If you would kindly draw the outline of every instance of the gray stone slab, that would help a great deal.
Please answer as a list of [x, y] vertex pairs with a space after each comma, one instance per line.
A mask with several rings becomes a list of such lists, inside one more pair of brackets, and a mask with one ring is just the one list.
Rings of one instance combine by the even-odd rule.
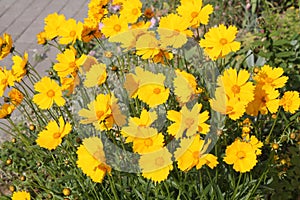
[[1, 0], [0, 3], [0, 9], [1, 7], [0, 12], [0, 17], [5, 13], [7, 12], [10, 7], [14, 4], [16, 0]]

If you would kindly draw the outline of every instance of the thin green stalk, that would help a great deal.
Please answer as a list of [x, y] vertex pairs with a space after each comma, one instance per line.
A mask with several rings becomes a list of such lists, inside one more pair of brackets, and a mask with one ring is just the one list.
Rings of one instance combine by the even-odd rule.
[[240, 173], [239, 176], [237, 184], [235, 186], [234, 192], [232, 196], [232, 199], [237, 199], [235, 197], [238, 190], [238, 186], [239, 186], [242, 175], [242, 173]]
[[116, 190], [114, 182], [109, 174], [108, 177], [110, 184], [112, 192], [114, 196], [115, 200], [118, 200], [119, 198], [116, 192]]

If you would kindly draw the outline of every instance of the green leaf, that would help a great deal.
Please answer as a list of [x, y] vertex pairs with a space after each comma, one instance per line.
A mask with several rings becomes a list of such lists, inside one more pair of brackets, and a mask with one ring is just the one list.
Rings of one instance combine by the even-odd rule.
[[275, 40], [273, 44], [275, 46], [279, 46], [286, 45], [286, 44], [290, 45], [290, 41], [282, 39], [280, 40]]
[[280, 58], [285, 57], [289, 57], [294, 55], [294, 52], [288, 51], [286, 52], [281, 52], [276, 54], [277, 57], [282, 57]]

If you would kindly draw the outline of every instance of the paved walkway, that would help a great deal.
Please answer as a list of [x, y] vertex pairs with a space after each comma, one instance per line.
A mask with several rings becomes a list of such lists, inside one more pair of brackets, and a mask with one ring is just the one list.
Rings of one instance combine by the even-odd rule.
[[[72, 18], [82, 22], [86, 16], [87, 17], [88, 6], [89, 0], [0, 0], [0, 32], [1, 36], [5, 33], [12, 35], [15, 47], [18, 52], [22, 53], [26, 50], [29, 55], [29, 62], [34, 65], [39, 72], [43, 74], [51, 66], [51, 62], [55, 62], [57, 51], [53, 48], [46, 54], [47, 58], [39, 63], [35, 62], [34, 55], [38, 53], [39, 54], [45, 52], [45, 48], [37, 44], [36, 34], [42, 31], [44, 27], [44, 18], [49, 14], [56, 12], [65, 15], [67, 19]], [[6, 58], [0, 61], [0, 66], [5, 66], [9, 69], [12, 65], [11, 56], [7, 56]], [[2, 139], [8, 137], [0, 131], [0, 144]], [[5, 120], [1, 119], [1, 122]]]

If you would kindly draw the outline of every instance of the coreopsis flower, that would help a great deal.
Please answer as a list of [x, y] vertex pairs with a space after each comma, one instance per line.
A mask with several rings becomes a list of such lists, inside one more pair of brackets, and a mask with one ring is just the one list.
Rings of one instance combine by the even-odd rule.
[[101, 30], [101, 31], [107, 38], [117, 34], [121, 34], [122, 32], [126, 32], [128, 29], [128, 22], [124, 19], [121, 17], [116, 16], [118, 15], [111, 15], [111, 16], [102, 20], [103, 26], [103, 27]]
[[83, 142], [78, 148], [76, 153], [77, 153], [78, 158], [77, 163], [76, 161], [78, 167], [88, 176], [95, 182], [102, 183], [103, 179], [107, 172], [108, 173], [110, 174], [111, 170], [110, 166], [106, 164], [106, 160], [105, 155], [103, 148], [103, 144], [100, 138], [95, 137], [91, 137], [83, 140]]
[[14, 110], [15, 108], [15, 106], [10, 104], [4, 103], [4, 104], [0, 106], [0, 119], [4, 119], [9, 117]]
[[83, 28], [83, 23], [81, 22], [76, 22], [76, 20], [74, 19], [69, 19], [64, 22], [64, 24], [58, 29], [59, 43], [62, 44], [73, 44], [77, 41], [75, 40], [81, 40], [81, 35]]
[[280, 101], [278, 98], [280, 94], [279, 93], [277, 90], [273, 89], [265, 90], [261, 88], [264, 86], [260, 85], [256, 85], [254, 92], [254, 100], [250, 102], [246, 108], [247, 115], [248, 114], [252, 116], [257, 116], [259, 112], [264, 115], [268, 113], [268, 110], [270, 113], [274, 113], [278, 111]]
[[214, 110], [221, 113], [221, 114], [228, 115], [228, 117], [234, 120], [236, 120], [243, 116], [246, 110], [246, 106], [244, 102], [238, 100], [238, 98], [229, 98], [225, 93], [225, 89], [222, 87], [218, 87], [215, 92], [215, 97], [209, 100], [211, 106], [213, 110]]
[[235, 171], [243, 173], [248, 172], [255, 166], [257, 162], [257, 158], [255, 149], [250, 143], [239, 141], [241, 140], [235, 140], [231, 145], [227, 146], [226, 150], [226, 154], [224, 158], [224, 160], [227, 164], [232, 165], [233, 163], [233, 168]]
[[167, 131], [176, 138], [180, 138], [184, 136], [188, 136], [187, 137], [195, 135], [197, 131], [201, 131], [201, 133], [206, 134], [209, 130], [209, 125], [204, 122], [208, 119], [208, 113], [209, 112], [205, 111], [202, 113], [200, 113], [202, 106], [202, 104], [195, 104], [191, 110], [190, 110], [184, 105], [179, 112], [174, 110], [169, 110], [167, 113], [167, 118], [172, 121], [175, 122], [169, 126]]
[[175, 72], [176, 72], [176, 76], [173, 81], [174, 87], [175, 87], [174, 92], [175, 94], [178, 98], [180, 102], [184, 104], [193, 99], [197, 96], [197, 94], [201, 93], [201, 90], [197, 88], [197, 84], [196, 79], [192, 74], [188, 73], [185, 71], [181, 71], [178, 69], [176, 69]]
[[14, 106], [19, 106], [17, 105], [21, 104], [22, 101], [24, 96], [23, 95], [18, 89], [13, 88], [8, 94], [10, 101]]
[[156, 134], [154, 136], [145, 138], [141, 138], [135, 137], [132, 142], [133, 142], [133, 146], [132, 147], [134, 152], [141, 154], [143, 154], [153, 152], [163, 148], [164, 144], [164, 137], [162, 133], [157, 133], [156, 131]]
[[60, 78], [61, 86], [62, 91], [67, 91], [66, 95], [69, 96], [73, 93], [75, 88], [80, 82], [80, 80], [77, 74], [74, 76], [66, 77], [62, 77]]
[[287, 76], [282, 76], [283, 72], [284, 73], [283, 69], [279, 67], [277, 68], [273, 68], [268, 65], [264, 65], [254, 77], [253, 79], [258, 83], [256, 84], [262, 85], [262, 89], [266, 91], [268, 91], [270, 90], [284, 87], [285, 83], [287, 82], [288, 78]]
[[170, 14], [166, 16], [161, 18], [159, 24], [157, 31], [159, 34], [162, 47], [166, 48], [164, 47], [170, 46], [175, 48], [179, 48], [187, 42], [187, 37], [192, 37], [193, 33], [191, 30], [188, 30], [189, 25], [190, 25], [186, 18], [180, 16], [176, 14]]
[[135, 47], [136, 49], [136, 55], [140, 55], [142, 58], [143, 59], [147, 59], [152, 58], [160, 52], [160, 44], [153, 32], [147, 32], [137, 38], [136, 39]]
[[28, 60], [28, 54], [29, 53], [25, 52], [23, 58], [19, 56], [16, 55], [12, 57], [13, 63], [14, 63], [12, 67], [12, 74], [17, 82], [20, 82], [21, 80], [27, 72], [26, 67]]
[[300, 103], [299, 92], [295, 91], [286, 91], [283, 96], [280, 100], [280, 102], [279, 104], [283, 107], [284, 111], [289, 112], [293, 114], [299, 109]]
[[90, 70], [86, 73], [86, 78], [84, 82], [84, 86], [88, 88], [90, 87], [99, 86], [103, 84], [106, 80], [107, 76], [106, 67], [106, 65], [101, 63], [100, 64], [96, 64], [91, 66]]
[[83, 28], [81, 35], [81, 37], [82, 41], [87, 43], [91, 41], [94, 38], [100, 38], [102, 35], [101, 31], [100, 31], [98, 26], [92, 27], [84, 25]]
[[143, 13], [146, 18], [150, 19], [154, 17], [155, 15], [154, 10], [153, 12], [152, 8], [147, 8], [143, 11], [145, 12]]
[[39, 32], [36, 36], [38, 45], [39, 44], [42, 45], [46, 44], [47, 41], [46, 36], [46, 32], [44, 31]]
[[88, 5], [88, 18], [85, 18], [84, 20], [84, 24], [89, 26], [90, 27], [96, 27], [102, 19], [108, 12], [105, 6], [108, 2], [109, 1], [90, 1]]
[[36, 91], [40, 93], [34, 95], [32, 101], [40, 107], [38, 108], [45, 109], [50, 109], [54, 102], [55, 103], [59, 106], [63, 106], [65, 103], [65, 99], [63, 98], [62, 89], [56, 82], [48, 77], [43, 77], [40, 81], [35, 84], [34, 87], [35, 91]]
[[200, 138], [200, 135], [195, 135], [190, 138], [185, 138], [181, 139], [179, 148], [177, 148], [174, 155], [178, 165], [178, 168], [183, 171], [188, 171], [194, 167], [196, 167], [196, 169], [200, 169], [203, 165], [207, 164], [210, 168], [213, 168], [218, 164], [217, 157], [211, 154], [205, 154], [202, 149], [205, 141]]
[[64, 137], [71, 132], [72, 128], [71, 124], [69, 122], [65, 122], [63, 118], [64, 117], [60, 117], [58, 121], [60, 122], [58, 123], [54, 120], [49, 122], [45, 128], [45, 130], [43, 130], [38, 134], [38, 138], [36, 139], [36, 143], [41, 147], [51, 150], [55, 149], [57, 146], [61, 144], [62, 140], [63, 136]]
[[182, 16], [183, 18], [187, 19], [191, 26], [194, 28], [198, 27], [201, 24], [207, 25], [209, 20], [209, 15], [213, 12], [213, 8], [212, 5], [208, 4], [204, 6], [203, 5], [202, 0], [182, 0], [180, 1], [180, 5], [177, 9], [178, 14]]
[[0, 60], [1, 60], [7, 56], [11, 51], [13, 43], [11, 35], [10, 35], [6, 33], [5, 32], [1, 38], [0, 36]]
[[122, 6], [122, 8], [120, 12], [120, 15], [129, 23], [135, 23], [142, 14], [141, 10], [142, 6], [142, 4], [140, 0], [132, 0], [130, 1], [125, 1]]
[[208, 32], [204, 35], [205, 39], [201, 39], [200, 42], [200, 46], [205, 49], [204, 50], [207, 55], [213, 60], [224, 57], [225, 56], [231, 52], [235, 52], [239, 50], [240, 48], [240, 42], [234, 41], [236, 37], [237, 32], [238, 32], [236, 27], [234, 26], [229, 26], [228, 29], [225, 25], [221, 24], [217, 27], [210, 28]]
[[16, 191], [18, 192], [14, 192], [12, 195], [12, 200], [30, 200], [31, 198], [30, 193], [25, 191]]
[[62, 25], [66, 22], [65, 16], [63, 14], [51, 13], [53, 14], [49, 14], [44, 20], [45, 26], [44, 25], [45, 36], [47, 40], [51, 40], [57, 37], [58, 35], [58, 31]]
[[251, 144], [255, 151], [256, 155], [261, 155], [261, 153], [262, 153], [260, 148], [263, 146], [263, 143], [257, 139], [253, 134], [249, 139], [248, 143], [249, 142]]
[[254, 88], [255, 88], [252, 82], [247, 82], [250, 77], [250, 73], [247, 71], [243, 69], [238, 72], [237, 71], [236, 69], [230, 68], [224, 71], [223, 75], [219, 76], [217, 80], [219, 86], [223, 87], [225, 91], [225, 94], [230, 98], [237, 98], [239, 101], [244, 102], [245, 106], [246, 105], [251, 101], [254, 99]]
[[76, 58], [76, 50], [72, 49], [67, 49], [62, 53], [57, 55], [56, 60], [59, 62], [55, 64], [54, 63], [53, 69], [58, 72], [58, 76], [63, 77], [65, 77], [73, 73], [77, 72], [80, 66], [85, 62], [86, 56], [85, 54], [81, 55], [81, 57], [80, 58]]
[[139, 99], [149, 105], [150, 108], [152, 108], [162, 104], [166, 102], [169, 96], [170, 92], [169, 88], [166, 88], [163, 84], [159, 84], [153, 83], [155, 84], [147, 84], [140, 87], [137, 93]]
[[168, 150], [167, 148], [162, 148], [158, 151], [157, 151], [145, 154], [142, 154], [139, 160], [139, 165], [142, 171], [142, 176], [155, 182], [160, 182], [167, 179], [169, 172], [173, 169], [172, 160], [172, 155]]
[[3, 96], [5, 89], [9, 86], [14, 86], [15, 77], [12, 75], [11, 70], [6, 70], [6, 68], [0, 68], [0, 97]]
[[84, 124], [88, 124], [92, 123], [97, 130], [109, 130], [113, 127], [114, 121], [111, 108], [111, 97], [108, 93], [107, 95], [102, 94], [98, 94], [95, 100], [88, 104], [88, 109], [83, 109], [78, 112], [79, 116], [86, 118], [80, 121], [80, 123]]

